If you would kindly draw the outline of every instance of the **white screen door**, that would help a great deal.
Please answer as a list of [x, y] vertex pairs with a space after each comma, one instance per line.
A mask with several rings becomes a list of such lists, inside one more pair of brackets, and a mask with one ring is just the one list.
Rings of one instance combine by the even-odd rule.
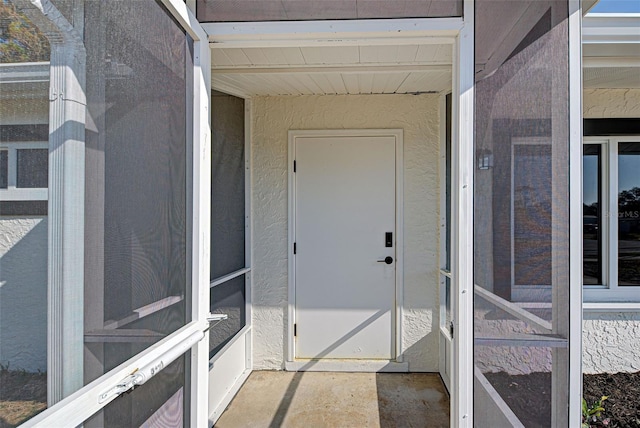
[[294, 143], [296, 166], [294, 177], [295, 183], [295, 310], [296, 358], [392, 359], [395, 355], [396, 234], [396, 138], [392, 136], [327, 136], [323, 137], [297, 137]]

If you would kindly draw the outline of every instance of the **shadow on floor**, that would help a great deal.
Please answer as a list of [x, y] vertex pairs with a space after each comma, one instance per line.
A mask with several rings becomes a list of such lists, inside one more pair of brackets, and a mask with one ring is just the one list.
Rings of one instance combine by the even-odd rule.
[[305, 428], [328, 427], [449, 427], [449, 398], [438, 374], [426, 373], [365, 373], [257, 371], [252, 373], [237, 395], [215, 425], [221, 428], [250, 427], [301, 427]]

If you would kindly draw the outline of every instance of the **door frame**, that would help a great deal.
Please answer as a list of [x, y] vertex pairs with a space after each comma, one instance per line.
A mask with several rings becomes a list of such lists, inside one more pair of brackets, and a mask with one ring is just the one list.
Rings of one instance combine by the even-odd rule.
[[[289, 130], [288, 135], [288, 292], [286, 332], [286, 361], [285, 365], [287, 370], [308, 370], [312, 368], [309, 364], [298, 366], [295, 356], [295, 348], [294, 327], [296, 316], [295, 310], [296, 294], [295, 259], [293, 249], [296, 239], [295, 235], [296, 217], [295, 211], [296, 197], [296, 185], [294, 173], [295, 147], [296, 139], [302, 137], [395, 137], [396, 169], [396, 196], [395, 200], [396, 224], [396, 236], [395, 245], [396, 255], [394, 327], [392, 331], [395, 346], [391, 354], [396, 356], [390, 361], [402, 362], [403, 351], [402, 346], [403, 290], [404, 241], [403, 214], [403, 129], [344, 129], [334, 130], [326, 130]], [[354, 360], [354, 363], [341, 363], [340, 369], [360, 371], [367, 371], [369, 367], [358, 362], [363, 360]], [[376, 371], [381, 367], [371, 367], [371, 371]], [[385, 360], [381, 360], [384, 366]]]

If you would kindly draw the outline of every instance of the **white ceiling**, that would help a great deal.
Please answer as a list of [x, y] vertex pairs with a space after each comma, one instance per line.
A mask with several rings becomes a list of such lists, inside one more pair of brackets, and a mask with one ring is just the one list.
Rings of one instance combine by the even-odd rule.
[[321, 46], [248, 48], [212, 46], [212, 80], [214, 89], [242, 96], [271, 95], [304, 95], [439, 92], [451, 89], [452, 44], [414, 44], [366, 46]]

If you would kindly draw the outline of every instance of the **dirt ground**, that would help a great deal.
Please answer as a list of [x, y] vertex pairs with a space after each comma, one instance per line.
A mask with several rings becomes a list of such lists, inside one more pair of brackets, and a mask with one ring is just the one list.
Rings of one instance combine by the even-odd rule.
[[[551, 398], [549, 393], [551, 382], [551, 373], [533, 373], [529, 375], [512, 376], [503, 372], [498, 373], [485, 373], [487, 378], [527, 428], [545, 428], [551, 426]], [[609, 428], [640, 428], [640, 372], [635, 373], [599, 374], [583, 376], [583, 395], [590, 406], [603, 395], [609, 396], [604, 403], [605, 411], [601, 417], [610, 419]]]
[[15, 371], [2, 369], [0, 372], [0, 428], [7, 428], [16, 426], [36, 415], [47, 407], [47, 393], [46, 386], [47, 378], [46, 373], [29, 373], [22, 371]]
[[593, 404], [597, 400], [604, 395], [609, 397], [604, 403], [605, 411], [602, 416], [611, 420], [608, 426], [612, 428], [640, 428], [640, 372], [635, 373], [599, 374], [583, 375], [583, 395], [589, 405]]

